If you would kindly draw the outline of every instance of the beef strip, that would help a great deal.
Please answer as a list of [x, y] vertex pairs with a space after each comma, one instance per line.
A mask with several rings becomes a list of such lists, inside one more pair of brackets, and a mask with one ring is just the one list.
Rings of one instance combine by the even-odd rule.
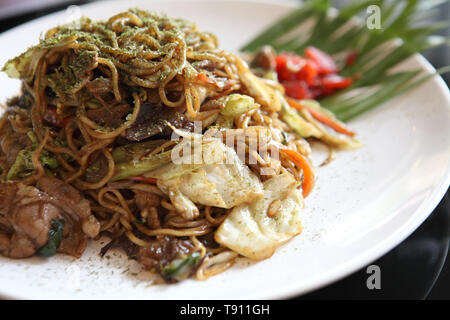
[[0, 150], [5, 154], [8, 167], [11, 167], [14, 163], [17, 157], [18, 153], [22, 150], [27, 149], [31, 145], [31, 141], [26, 134], [14, 132], [8, 122], [0, 132]]
[[150, 245], [145, 247], [140, 247], [137, 256], [139, 262], [145, 266], [150, 268], [155, 267], [159, 268], [161, 265], [165, 265], [169, 263], [176, 258], [181, 255], [189, 255], [193, 249], [193, 245], [190, 241], [186, 240], [182, 240], [171, 236], [164, 236], [159, 239], [150, 241]]
[[[138, 248], [134, 243], [129, 240], [127, 236], [123, 234], [123, 235], [113, 239], [101, 249], [100, 254], [101, 257], [105, 257], [104, 256], [109, 250], [117, 248], [122, 249], [129, 257], [133, 257], [137, 255], [138, 249]], [[102, 235], [112, 238], [112, 233], [111, 235], [108, 231], [104, 231], [103, 230]]]
[[51, 220], [56, 219], [64, 219], [65, 225], [62, 239], [57, 251], [77, 257], [81, 256], [86, 247], [88, 237], [94, 237], [98, 235], [100, 226], [95, 217], [91, 215], [90, 204], [75, 188], [55, 178], [43, 177], [38, 182], [37, 187], [27, 186], [19, 182], [0, 183], [0, 253], [5, 256], [13, 258], [23, 258], [31, 256], [48, 242], [48, 233], [51, 228]]
[[140, 141], [153, 136], [170, 137], [172, 131], [168, 125], [168, 123], [175, 127], [190, 131], [193, 131], [194, 127], [193, 122], [188, 121], [182, 112], [183, 110], [179, 108], [174, 108], [147, 103], [142, 103], [137, 119], [126, 131], [125, 137], [130, 141]]
[[102, 126], [106, 126], [111, 128], [115, 128], [120, 126], [124, 122], [123, 117], [127, 115], [130, 111], [129, 105], [125, 104], [120, 104], [115, 106], [105, 106], [94, 109], [88, 110], [86, 113], [89, 119], [93, 120], [93, 121]]
[[261, 68], [265, 70], [270, 70], [275, 71], [276, 69], [276, 64], [275, 59], [276, 53], [274, 49], [270, 46], [264, 46], [258, 51], [253, 60], [251, 63], [251, 67], [256, 68]]
[[39, 189], [45, 192], [51, 197], [53, 202], [65, 212], [70, 215], [73, 220], [80, 224], [81, 224], [83, 232], [90, 237], [95, 237], [99, 234], [100, 225], [96, 218], [91, 213], [89, 201], [83, 197], [79, 191], [70, 185], [58, 179], [50, 177], [43, 177], [38, 181], [37, 186]]
[[89, 82], [86, 85], [87, 90], [92, 94], [104, 94], [112, 91], [112, 84], [111, 79], [100, 76]]
[[161, 227], [159, 218], [158, 213], [154, 208], [160, 206], [160, 197], [152, 193], [138, 190], [134, 190], [135, 196], [136, 204], [141, 213], [146, 209], [147, 213], [146, 221], [148, 226], [153, 229], [157, 229]]
[[59, 209], [51, 203], [47, 201], [48, 196], [37, 189], [33, 187], [24, 185], [18, 182], [0, 183], [0, 214], [4, 220], [8, 221], [7, 231], [0, 232], [0, 253], [5, 256], [13, 258], [23, 258], [31, 256], [41, 247], [47, 242], [50, 225], [51, 220], [59, 216]]
[[134, 190], [135, 195], [136, 203], [139, 209], [142, 210], [148, 207], [155, 207], [159, 206], [160, 202], [160, 197], [152, 193], [138, 190]]

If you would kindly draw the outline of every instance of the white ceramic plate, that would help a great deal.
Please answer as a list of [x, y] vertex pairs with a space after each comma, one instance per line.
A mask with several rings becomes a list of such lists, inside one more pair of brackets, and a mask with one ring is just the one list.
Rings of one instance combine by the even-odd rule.
[[[329, 165], [319, 169], [319, 179], [313, 193], [307, 198], [304, 213], [304, 233], [278, 249], [270, 259], [255, 264], [242, 259], [231, 269], [204, 282], [190, 280], [174, 285], [149, 286], [151, 275], [147, 272], [140, 272], [140, 267], [120, 254], [110, 254], [110, 259], [100, 259], [98, 254], [101, 243], [91, 242], [88, 249], [80, 260], [60, 255], [47, 260], [36, 258], [21, 260], [0, 259], [0, 296], [13, 298], [66, 299], [90, 298], [123, 299], [240, 299], [283, 298], [307, 292], [337, 280], [366, 265], [387, 252], [413, 232], [433, 210], [449, 186], [450, 174], [450, 99], [448, 89], [440, 77], [434, 77], [422, 86], [386, 105], [364, 115], [349, 123], [365, 146], [359, 150], [339, 153], [337, 159]], [[129, 7], [137, 7], [165, 12], [172, 16], [190, 19], [197, 22], [200, 28], [217, 34], [224, 49], [235, 50], [279, 17], [288, 12], [292, 6], [281, 3], [258, 3], [249, 1], [124, 1], [95, 3], [82, 7], [82, 13], [96, 19], [105, 18]], [[0, 35], [1, 54], [0, 65], [36, 42], [41, 31], [74, 18], [64, 11], [28, 23]], [[0, 102], [18, 93], [19, 83], [0, 74]], [[416, 55], [402, 65], [404, 69], [420, 68], [429, 73], [434, 70], [423, 57]]]

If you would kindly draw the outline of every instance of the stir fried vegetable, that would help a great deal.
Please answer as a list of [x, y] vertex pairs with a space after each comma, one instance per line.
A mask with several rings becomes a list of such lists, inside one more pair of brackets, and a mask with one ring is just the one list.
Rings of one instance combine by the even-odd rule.
[[311, 165], [307, 159], [301, 154], [290, 149], [282, 149], [279, 151], [285, 154], [298, 166], [302, 169], [303, 175], [303, 182], [302, 186], [303, 192], [302, 194], [305, 199], [308, 196], [312, 189], [314, 185], [315, 178], [314, 177], [314, 171]]
[[58, 248], [62, 238], [65, 225], [65, 221], [61, 219], [53, 219], [52, 218], [51, 223], [52, 228], [49, 230], [48, 235], [48, 242], [39, 250], [38, 254], [45, 257], [49, 257], [55, 254], [56, 254]]
[[237, 94], [231, 94], [226, 97], [226, 101], [224, 109], [220, 111], [222, 115], [228, 117], [236, 117], [251, 110], [259, 107], [255, 102], [253, 98], [249, 96], [245, 95]]
[[237, 252], [242, 255], [251, 259], [258, 260], [269, 258], [274, 252], [277, 247], [302, 231], [300, 212], [303, 206], [302, 196], [297, 188], [297, 181], [288, 173], [284, 173], [276, 176], [264, 182], [264, 196], [258, 198], [250, 204], [235, 207], [220, 226], [215, 235], [215, 240], [219, 243]]
[[284, 120], [296, 133], [305, 138], [310, 137], [320, 138], [322, 136], [322, 132], [313, 125], [301, 117], [296, 110], [291, 107], [283, 97], [282, 100], [282, 105], [281, 114]]
[[346, 128], [345, 125], [336, 119], [334, 119], [332, 115], [327, 114], [320, 109], [320, 105], [316, 103], [312, 102], [312, 103], [307, 101], [299, 102], [293, 99], [286, 98], [290, 106], [298, 110], [302, 110], [302, 109], [306, 108], [313, 117], [325, 125], [331, 128], [337, 132], [345, 134], [349, 136], [354, 136], [355, 133]]
[[175, 259], [169, 264], [161, 268], [161, 274], [166, 278], [170, 280], [174, 280], [179, 281], [186, 279], [192, 272], [197, 266], [200, 260], [200, 252], [194, 252], [186, 257], [182, 257]]
[[331, 95], [337, 90], [343, 89], [351, 85], [353, 82], [352, 78], [345, 78], [338, 75], [339, 70], [336, 64], [332, 58], [324, 52], [314, 47], [306, 47], [303, 57], [290, 52], [284, 52], [277, 55], [275, 59], [276, 63], [276, 69], [279, 81], [283, 84], [287, 95], [296, 99], [315, 98]]
[[170, 157], [171, 153], [172, 152], [168, 151], [154, 155], [147, 156], [137, 160], [132, 160], [128, 162], [118, 163], [115, 167], [115, 172], [110, 181], [115, 181], [125, 179], [131, 177], [138, 176], [155, 169], [163, 166], [170, 161]]
[[[346, 62], [340, 72], [343, 78], [325, 77], [323, 88], [330, 88], [334, 93], [336, 89], [347, 88], [321, 100], [321, 105], [330, 110], [342, 121], [347, 121], [392, 99], [416, 87], [428, 79], [429, 75], [419, 75], [420, 70], [394, 71], [393, 68], [417, 52], [448, 44], [448, 36], [435, 34], [440, 30], [448, 26], [447, 22], [428, 20], [433, 22], [424, 23], [423, 16], [432, 15], [443, 1], [391, 0], [367, 0], [349, 1], [347, 5], [338, 10], [331, 11], [332, 2], [327, 0], [308, 0], [301, 6], [267, 27], [261, 34], [240, 49], [245, 52], [256, 52], [265, 45], [271, 45], [277, 53], [291, 52], [297, 55], [303, 55], [308, 47], [315, 47], [328, 54], [324, 55], [316, 50], [309, 50], [308, 55], [321, 65], [326, 66], [324, 70], [336, 70], [328, 55], [335, 59], [339, 55], [344, 55]], [[349, 23], [350, 18], [365, 14], [369, 5], [377, 5], [380, 9], [380, 15], [383, 19], [383, 28], [376, 30], [369, 30], [365, 23]], [[309, 95], [315, 96], [314, 92], [308, 92], [308, 85], [295, 83], [286, 83], [288, 95], [301, 100]], [[444, 67], [435, 73], [449, 72], [450, 68]], [[304, 29], [310, 27], [312, 31], [305, 38]], [[370, 63], [380, 57], [379, 63]], [[362, 77], [353, 79], [357, 73]], [[394, 39], [401, 39], [392, 45]], [[354, 82], [349, 86], [351, 77]]]
[[164, 189], [179, 197], [182, 195], [186, 197], [191, 201], [195, 203], [223, 208], [229, 208], [245, 202], [248, 203], [262, 194], [262, 185], [258, 178], [239, 158], [234, 149], [230, 148], [218, 140], [213, 140], [203, 144], [202, 153], [202, 162], [195, 164], [177, 164], [171, 163], [159, 169], [145, 173], [146, 177], [156, 178], [160, 184], [164, 184]]
[[[34, 171], [34, 166], [32, 160], [33, 151], [31, 150], [22, 150], [18, 153], [15, 161], [9, 170], [7, 174], [7, 180], [11, 180], [21, 176], [29, 174], [33, 169]], [[45, 150], [42, 150], [39, 158], [43, 166], [53, 169], [58, 168], [58, 161], [53, 157]], [[37, 146], [37, 144], [33, 142], [32, 149], [34, 150]]]
[[150, 140], [142, 142], [136, 142], [117, 147], [117, 148], [113, 149], [112, 154], [115, 163], [122, 163], [127, 162], [138, 159], [144, 155], [149, 153], [157, 147], [167, 141], [158, 139], [156, 140]]
[[246, 68], [245, 68], [243, 72], [240, 74], [241, 80], [249, 92], [249, 93], [259, 104], [272, 111], [279, 111], [281, 108], [281, 102], [275, 90], [270, 87]]

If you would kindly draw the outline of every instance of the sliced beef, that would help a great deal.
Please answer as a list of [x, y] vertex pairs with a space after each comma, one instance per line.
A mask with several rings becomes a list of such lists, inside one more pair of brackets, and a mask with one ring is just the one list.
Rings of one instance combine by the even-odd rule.
[[72, 220], [81, 225], [83, 232], [90, 237], [95, 237], [99, 234], [100, 225], [96, 218], [92, 215], [90, 207], [89, 201], [83, 197], [79, 191], [70, 185], [58, 179], [49, 177], [43, 177], [38, 181], [37, 186], [39, 189], [46, 193], [51, 197], [51, 201], [63, 210], [67, 214], [71, 216]]
[[112, 92], [112, 84], [111, 79], [100, 76], [89, 82], [86, 85], [87, 90], [92, 94], [104, 94], [110, 92]]
[[37, 189], [17, 182], [0, 183], [0, 216], [7, 221], [8, 225], [3, 222], [3, 231], [0, 231], [0, 253], [5, 256], [13, 258], [24, 258], [32, 255], [47, 242], [50, 225], [51, 220], [57, 218], [60, 212], [58, 208], [48, 201], [48, 196]]
[[94, 109], [89, 110], [86, 112], [89, 119], [93, 121], [102, 126], [106, 126], [111, 128], [115, 128], [120, 126], [124, 122], [123, 118], [130, 112], [130, 107], [126, 104], [120, 104], [113, 106], [105, 106]]
[[[117, 248], [122, 249], [130, 258], [136, 256], [139, 249], [138, 248], [134, 243], [130, 241], [126, 235], [122, 234], [122, 235], [116, 238], [114, 238], [107, 244], [102, 248], [100, 252], [100, 256], [103, 257], [109, 250]], [[108, 231], [104, 231], [103, 230], [102, 235], [112, 238], [112, 234]]]
[[148, 226], [152, 229], [157, 229], [161, 228], [161, 225], [158, 213], [156, 210], [150, 210], [148, 213], [146, 221]]
[[18, 153], [22, 150], [27, 148], [31, 145], [31, 141], [26, 134], [14, 132], [8, 122], [0, 132], [0, 147], [1, 151], [5, 154], [8, 167], [11, 167], [14, 163], [17, 157]]
[[149, 207], [155, 207], [159, 206], [160, 202], [160, 198], [156, 195], [152, 193], [138, 190], [135, 190], [134, 193], [135, 193], [136, 203], [139, 209], [142, 210]]
[[137, 206], [142, 215], [145, 209], [147, 215], [146, 220], [148, 226], [153, 229], [157, 229], [161, 227], [159, 218], [157, 210], [154, 209], [160, 205], [160, 197], [152, 193], [138, 190], [134, 190], [135, 198]]
[[137, 119], [133, 124], [133, 125], [126, 130], [126, 138], [131, 141], [140, 141], [153, 136], [170, 137], [172, 131], [168, 125], [168, 123], [175, 127], [190, 131], [193, 131], [194, 127], [193, 122], [188, 121], [182, 112], [182, 110], [178, 108], [173, 108], [164, 106], [160, 106], [148, 103], [142, 103]]
[[47, 243], [52, 219], [62, 219], [66, 222], [62, 239], [57, 251], [77, 257], [81, 256], [86, 247], [88, 237], [94, 237], [98, 235], [100, 226], [95, 217], [91, 215], [90, 204], [75, 188], [57, 179], [45, 177], [38, 181], [37, 187], [27, 186], [19, 182], [0, 183], [0, 253], [10, 258], [23, 258], [31, 256], [38, 250]]
[[265, 70], [270, 70], [275, 71], [276, 67], [275, 56], [276, 58], [276, 53], [274, 49], [270, 46], [263, 46], [255, 56], [252, 62], [251, 63], [251, 67], [256, 68], [261, 68]]
[[159, 239], [151, 241], [150, 245], [146, 247], [140, 247], [137, 255], [138, 257], [138, 261], [147, 267], [158, 267], [162, 265], [166, 265], [179, 256], [184, 255], [189, 255], [192, 250], [193, 250], [193, 246], [191, 242], [187, 240], [183, 240], [170, 236], [164, 236]]

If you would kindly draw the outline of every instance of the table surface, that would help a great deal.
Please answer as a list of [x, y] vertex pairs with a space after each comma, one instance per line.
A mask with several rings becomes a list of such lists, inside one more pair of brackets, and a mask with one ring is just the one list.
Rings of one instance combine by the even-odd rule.
[[[434, 299], [450, 299], [450, 262], [446, 260], [449, 244], [450, 194], [448, 190], [441, 202], [425, 222], [409, 237], [399, 245], [381, 258], [370, 264], [379, 266], [381, 274], [381, 289], [368, 290], [367, 280], [370, 275], [365, 267], [351, 275], [339, 281], [308, 294], [294, 298], [298, 299]], [[8, 16], [0, 16], [0, 33], [25, 22], [55, 11], [63, 9], [70, 4], [82, 4], [92, 1], [86, 0], [79, 1], [53, 0], [40, 2], [40, 7], [35, 6], [31, 7], [22, 5], [29, 0], [13, 0], [18, 3], [22, 2], [21, 10], [10, 6], [13, 1], [2, 2], [0, 6], [9, 5]], [[423, 55], [437, 68], [450, 64], [450, 48], [448, 47], [431, 50]], [[447, 3], [440, 11], [439, 20], [449, 21], [450, 3]], [[443, 76], [448, 86], [450, 79], [450, 73]], [[449, 36], [450, 30], [446, 29], [442, 33]], [[338, 4], [344, 1], [337, 1]]]

